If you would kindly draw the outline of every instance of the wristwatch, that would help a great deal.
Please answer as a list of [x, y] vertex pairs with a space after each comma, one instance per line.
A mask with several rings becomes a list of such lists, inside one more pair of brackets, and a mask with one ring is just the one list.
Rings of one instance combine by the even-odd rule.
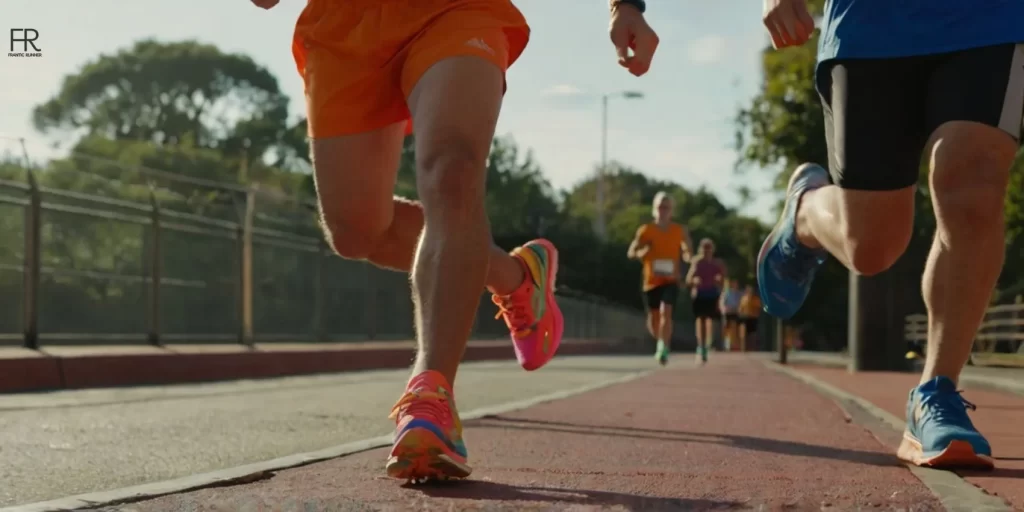
[[620, 5], [630, 5], [638, 9], [640, 13], [644, 13], [646, 9], [646, 4], [645, 0], [611, 0], [610, 5], [611, 9], [613, 10]]

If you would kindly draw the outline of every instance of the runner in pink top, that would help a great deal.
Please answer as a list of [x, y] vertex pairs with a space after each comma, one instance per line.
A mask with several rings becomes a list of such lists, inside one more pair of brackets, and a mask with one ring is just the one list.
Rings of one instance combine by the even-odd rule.
[[707, 362], [708, 344], [712, 341], [714, 320], [720, 316], [718, 305], [722, 287], [727, 274], [724, 262], [714, 257], [714, 244], [710, 239], [706, 238], [699, 243], [699, 255], [692, 263], [686, 279], [686, 285], [691, 288], [692, 308], [696, 323], [695, 332], [697, 340], [697, 360], [702, 364]]

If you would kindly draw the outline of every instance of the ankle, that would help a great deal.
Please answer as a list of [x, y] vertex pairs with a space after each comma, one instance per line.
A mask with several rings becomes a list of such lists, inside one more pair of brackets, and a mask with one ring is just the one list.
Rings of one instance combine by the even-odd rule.
[[[526, 263], [520, 257], [513, 255], [506, 255], [511, 262], [506, 261], [499, 267], [493, 268], [489, 273], [489, 281], [494, 281], [494, 284], [488, 284], [486, 288], [489, 293], [501, 297], [511, 296], [525, 287], [530, 285], [527, 276], [528, 269]], [[492, 266], [495, 263], [492, 257]]]
[[807, 191], [799, 196], [796, 208], [794, 227], [796, 237], [800, 244], [811, 249], [820, 249], [822, 246], [815, 236], [812, 229], [811, 214], [814, 208], [814, 197], [819, 193], [821, 189], [812, 189]]

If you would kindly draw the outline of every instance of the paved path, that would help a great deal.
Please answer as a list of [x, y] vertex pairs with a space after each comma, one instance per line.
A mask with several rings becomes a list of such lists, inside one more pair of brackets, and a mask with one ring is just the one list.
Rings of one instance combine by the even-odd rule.
[[[509, 364], [472, 364], [461, 374], [457, 390], [462, 411], [547, 392], [551, 384], [568, 387], [631, 380], [523, 408], [481, 414], [465, 423], [474, 474], [467, 481], [410, 488], [383, 475], [386, 437], [346, 450], [346, 455], [296, 467], [301, 460], [273, 466], [250, 466], [147, 488], [152, 499], [100, 506], [103, 511], [412, 510], [873, 510], [993, 512], [1024, 508], [1024, 396], [1001, 391], [970, 389], [966, 396], [980, 407], [972, 416], [993, 442], [999, 470], [986, 474], [964, 474], [905, 467], [894, 458], [905, 396], [917, 376], [905, 374], [865, 373], [852, 375], [841, 369], [796, 365], [782, 368], [756, 356], [713, 354], [710, 365], [693, 368], [688, 357], [677, 357], [668, 368], [638, 374], [655, 366], [648, 358], [565, 358], [528, 378]], [[125, 458], [134, 469], [166, 461], [201, 460], [209, 470], [269, 457], [387, 433], [390, 428], [384, 413], [405, 373], [379, 372], [291, 384], [286, 381], [233, 384], [245, 388], [222, 395], [207, 385], [190, 397], [159, 396], [169, 390], [121, 390], [166, 408], [167, 412], [148, 411], [177, 426], [161, 434], [182, 444], [184, 453], [152, 439], [103, 444], [99, 470], [84, 467], [34, 475], [21, 484], [64, 478], [64, 494], [112, 487], [114, 479], [91, 484], [66, 476], [118, 470], [119, 466], [104, 459]], [[118, 405], [97, 405], [108, 400], [97, 391], [79, 397], [84, 405], [53, 407], [41, 402], [27, 410], [38, 414], [109, 407], [136, 407], [131, 397], [120, 396]], [[293, 428], [284, 428], [288, 418], [323, 410], [338, 411], [316, 423], [296, 419]], [[183, 463], [171, 464], [179, 476], [197, 470]], [[92, 496], [100, 505], [115, 495]], [[136, 481], [156, 480], [127, 472]], [[18, 474], [0, 475], [5, 484]]]
[[[978, 406], [971, 414], [972, 420], [980, 431], [987, 436], [992, 446], [997, 468], [992, 472], [965, 472], [961, 473], [967, 481], [1009, 502], [1018, 510], [1024, 510], [1024, 399], [1019, 395], [973, 387], [966, 383], [967, 390], [963, 394], [964, 398]], [[903, 373], [871, 372], [852, 374], [842, 369], [807, 366], [797, 367], [800, 371], [865, 399], [902, 421], [905, 417], [907, 391], [919, 381], [917, 375]], [[897, 439], [888, 443], [895, 451]]]
[[[164, 480], [314, 450], [389, 433], [393, 425], [386, 417], [408, 377], [407, 369], [321, 376], [192, 385], [71, 391], [0, 396], [0, 507]], [[653, 366], [648, 357], [581, 356], [560, 358], [541, 371], [526, 375], [514, 362], [467, 363], [459, 373], [460, 408], [467, 410], [514, 401], [564, 388], [573, 388], [617, 378]]]
[[801, 510], [877, 508], [885, 509], [942, 510], [939, 500], [863, 427], [851, 422], [833, 400], [751, 358], [717, 357], [705, 368], [672, 367], [637, 380], [531, 408], [468, 422], [466, 436], [475, 470], [469, 482], [409, 489], [383, 476], [384, 448], [280, 472], [269, 478], [244, 485], [206, 489], [133, 504], [126, 511], [303, 510]]

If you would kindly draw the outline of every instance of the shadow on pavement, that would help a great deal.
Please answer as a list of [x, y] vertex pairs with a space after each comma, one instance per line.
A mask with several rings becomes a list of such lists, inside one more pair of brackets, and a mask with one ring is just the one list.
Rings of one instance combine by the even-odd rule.
[[603, 436], [624, 436], [641, 439], [717, 444], [770, 453], [844, 460], [852, 462], [876, 466], [890, 467], [903, 466], [895, 456], [882, 453], [853, 450], [798, 442], [738, 435], [701, 433], [679, 431], [587, 425], [560, 422], [507, 418], [500, 416], [492, 416], [466, 423], [476, 428], [495, 428], [529, 430], [546, 430], [584, 435]]
[[736, 502], [655, 497], [602, 491], [526, 486], [518, 486], [487, 481], [473, 480], [466, 480], [457, 482], [445, 482], [422, 486], [409, 486], [428, 496], [436, 498], [545, 503], [561, 507], [572, 505], [584, 505], [608, 507], [617, 506], [630, 511], [701, 510], [734, 510], [744, 508], [743, 504]]

